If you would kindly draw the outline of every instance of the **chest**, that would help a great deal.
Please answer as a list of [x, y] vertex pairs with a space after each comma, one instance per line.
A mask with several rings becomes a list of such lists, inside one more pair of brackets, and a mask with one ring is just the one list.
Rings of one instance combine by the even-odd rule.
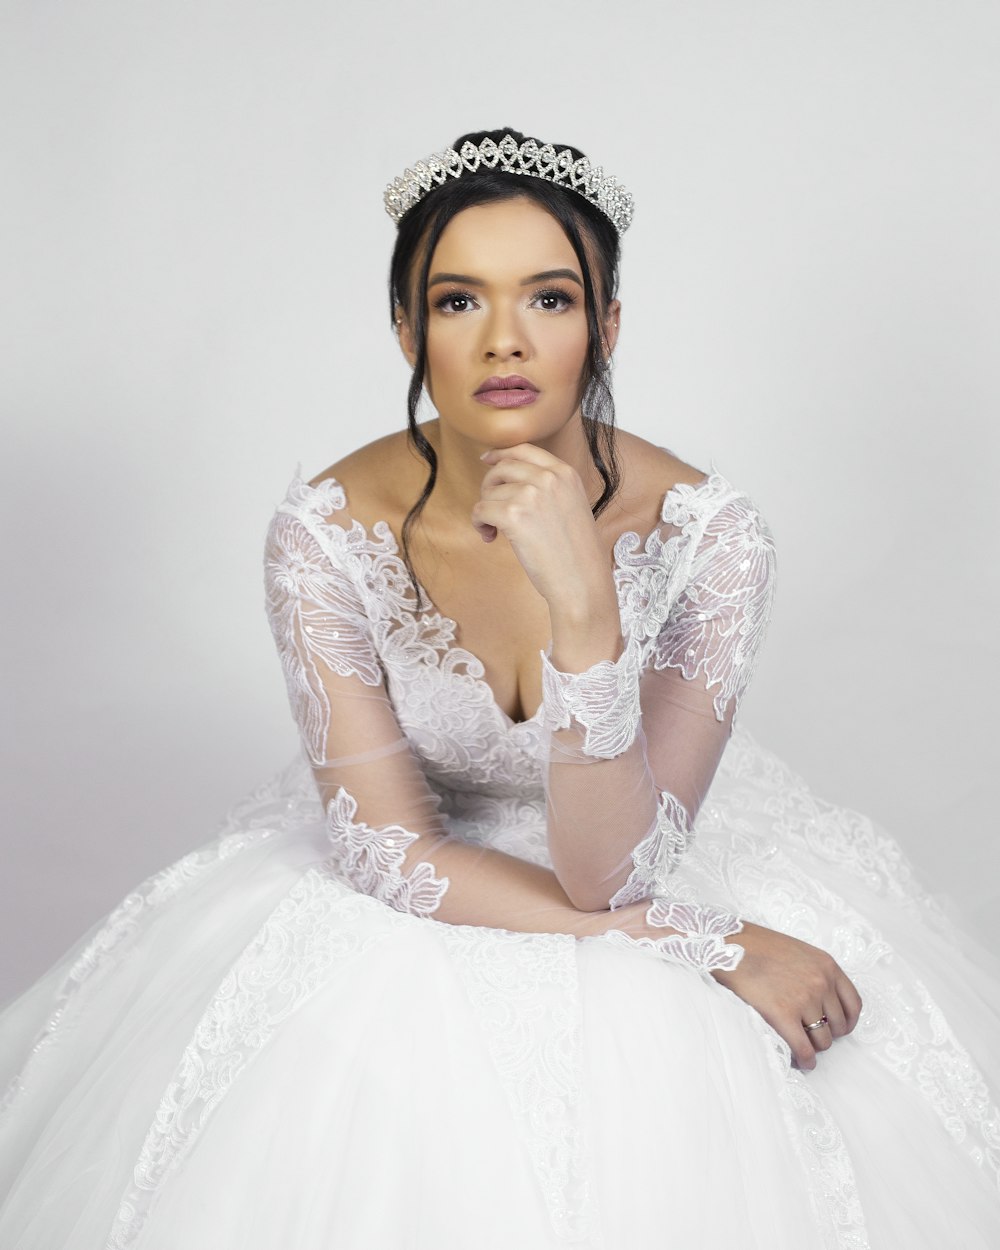
[[478, 546], [419, 554], [417, 568], [420, 582], [436, 611], [454, 623], [456, 645], [473, 655], [483, 666], [482, 678], [487, 684], [498, 707], [515, 723], [529, 720], [536, 712], [542, 699], [540, 653], [552, 639], [548, 605], [524, 574], [506, 543], [482, 544]]

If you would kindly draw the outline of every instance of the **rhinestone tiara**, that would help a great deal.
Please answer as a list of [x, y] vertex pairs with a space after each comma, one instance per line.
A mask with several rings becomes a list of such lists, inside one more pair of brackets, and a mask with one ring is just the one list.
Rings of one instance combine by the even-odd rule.
[[520, 144], [508, 133], [497, 143], [487, 137], [478, 146], [467, 140], [458, 151], [450, 147], [416, 163], [387, 186], [384, 196], [385, 210], [397, 226], [410, 208], [447, 180], [482, 170], [538, 177], [572, 190], [585, 197], [606, 215], [621, 236], [631, 223], [634, 211], [634, 197], [599, 166], [593, 166], [586, 157], [576, 159], [568, 148], [559, 151], [551, 144], [539, 145], [532, 138]]

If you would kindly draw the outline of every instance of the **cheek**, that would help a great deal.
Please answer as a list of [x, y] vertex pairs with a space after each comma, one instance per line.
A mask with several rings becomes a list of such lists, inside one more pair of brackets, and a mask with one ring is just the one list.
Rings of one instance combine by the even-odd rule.
[[589, 338], [585, 321], [575, 319], [572, 323], [554, 323], [549, 339], [549, 351], [561, 374], [569, 383], [578, 381], [585, 368], [589, 351]]
[[449, 344], [447, 333], [442, 334], [439, 329], [433, 333], [429, 328], [426, 346], [427, 370], [427, 382], [436, 384], [439, 390], [449, 385], [449, 378], [456, 372], [456, 354], [453, 347]]

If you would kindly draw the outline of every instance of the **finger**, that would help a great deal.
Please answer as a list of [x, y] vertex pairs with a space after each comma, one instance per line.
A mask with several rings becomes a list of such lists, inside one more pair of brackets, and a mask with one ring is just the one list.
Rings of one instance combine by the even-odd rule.
[[529, 483], [538, 485], [555, 479], [552, 469], [523, 461], [508, 459], [503, 459], [494, 464], [484, 476], [481, 487], [483, 493], [498, 485], [512, 483]]
[[831, 1038], [835, 1039], [843, 1036], [850, 1031], [848, 1026], [844, 1007], [839, 997], [834, 993], [825, 1001], [824, 1012], [828, 1018]]
[[497, 481], [484, 488], [478, 503], [502, 502], [514, 499], [520, 499], [532, 502], [538, 501], [540, 494], [537, 487], [533, 481]]
[[831, 1047], [834, 1039], [828, 1019], [814, 1028], [807, 1028], [806, 1024], [816, 1024], [829, 1014], [822, 1010], [816, 1015], [810, 1020], [803, 1020], [802, 1030], [811, 1045], [816, 1052], [825, 1051]]
[[841, 973], [838, 977], [836, 983], [837, 993], [844, 1010], [846, 1028], [845, 1032], [852, 1032], [859, 1021], [863, 1005], [861, 998], [855, 986], [846, 975]]
[[488, 464], [494, 464], [505, 458], [535, 465], [539, 467], [554, 470], [558, 468], [564, 469], [568, 467], [565, 462], [550, 452], [531, 443], [522, 443], [506, 448], [492, 448], [485, 453], [479, 458]]
[[800, 1027], [799, 1031], [791, 1030], [791, 1037], [784, 1037], [791, 1049], [793, 1058], [793, 1066], [801, 1070], [809, 1071], [815, 1069], [817, 1062], [815, 1049], [809, 1041], [804, 1038]]
[[491, 500], [481, 500], [475, 504], [470, 514], [471, 523], [479, 532], [485, 526], [506, 534], [511, 525], [516, 521], [519, 510], [516, 505], [512, 508], [510, 499], [495, 499]]
[[793, 1020], [783, 1021], [767, 1020], [785, 1041], [791, 1050], [793, 1066], [805, 1070], [813, 1070], [816, 1065], [816, 1051], [804, 1030], [800, 1022]]

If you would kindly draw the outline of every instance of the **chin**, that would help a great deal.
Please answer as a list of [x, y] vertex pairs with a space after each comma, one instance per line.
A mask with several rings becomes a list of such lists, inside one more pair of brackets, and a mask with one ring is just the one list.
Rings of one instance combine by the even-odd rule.
[[462, 423], [464, 433], [491, 447], [498, 448], [512, 446], [522, 443], [543, 443], [557, 437], [579, 418], [579, 414], [561, 417], [555, 417], [531, 412], [532, 405], [527, 408], [491, 411], [478, 414], [475, 423]]

